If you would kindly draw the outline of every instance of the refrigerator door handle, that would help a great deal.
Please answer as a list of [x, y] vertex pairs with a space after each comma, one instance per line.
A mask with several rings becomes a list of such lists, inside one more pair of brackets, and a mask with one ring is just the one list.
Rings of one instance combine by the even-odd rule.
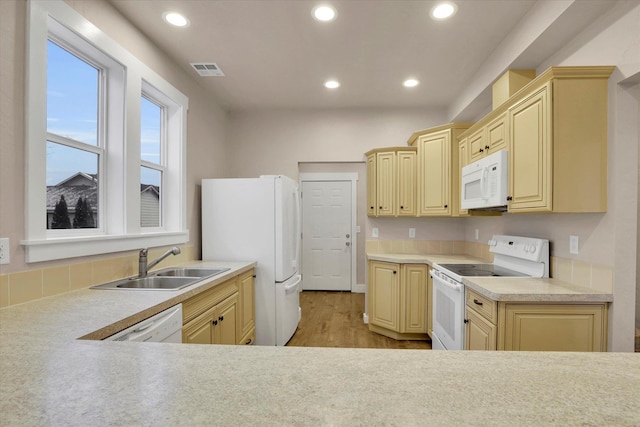
[[298, 291], [298, 286], [301, 280], [301, 275], [298, 275], [293, 283], [289, 285], [284, 287], [285, 296], [286, 295], [288, 295], [296, 291]]

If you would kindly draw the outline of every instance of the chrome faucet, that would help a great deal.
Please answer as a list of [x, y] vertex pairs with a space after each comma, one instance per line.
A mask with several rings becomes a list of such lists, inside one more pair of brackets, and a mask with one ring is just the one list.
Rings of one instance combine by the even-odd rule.
[[148, 249], [146, 248], [140, 250], [139, 255], [139, 273], [138, 277], [142, 278], [147, 276], [148, 270], [152, 268], [163, 260], [170, 255], [177, 255], [181, 253], [181, 249], [177, 247], [173, 247], [167, 251], [155, 260], [148, 264], [147, 263], [147, 259]]

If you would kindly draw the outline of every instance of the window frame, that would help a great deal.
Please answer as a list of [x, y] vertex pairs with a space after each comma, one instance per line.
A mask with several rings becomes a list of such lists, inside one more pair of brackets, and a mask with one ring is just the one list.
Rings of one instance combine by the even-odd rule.
[[[28, 4], [27, 35], [25, 158], [25, 238], [21, 243], [26, 249], [26, 263], [132, 250], [141, 248], [185, 243], [190, 239], [186, 223], [186, 125], [188, 98], [61, 0], [30, 0]], [[46, 65], [47, 43], [50, 33], [86, 57], [92, 58], [99, 53], [105, 56], [97, 63], [101, 66], [112, 60], [104, 75], [103, 113], [106, 125], [99, 130], [104, 138], [102, 190], [99, 194], [101, 201], [100, 231], [88, 229], [64, 235], [48, 233], [46, 226], [46, 165], [47, 116], [46, 105], [47, 70]], [[140, 96], [148, 90], [152, 97], [167, 107], [165, 154], [164, 198], [177, 202], [163, 205], [163, 227], [140, 227]]]

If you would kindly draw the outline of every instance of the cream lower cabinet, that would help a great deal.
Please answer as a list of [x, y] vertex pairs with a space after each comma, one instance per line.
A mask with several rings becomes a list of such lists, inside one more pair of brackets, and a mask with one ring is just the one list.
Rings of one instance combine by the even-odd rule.
[[599, 352], [607, 350], [607, 303], [584, 304], [516, 302], [495, 302], [467, 289], [466, 304], [465, 350], [498, 350]]
[[254, 270], [251, 270], [241, 275], [238, 279], [239, 291], [239, 311], [238, 316], [240, 320], [240, 339], [238, 344], [247, 345], [252, 344], [255, 340], [255, 277]]
[[237, 342], [237, 325], [238, 295], [236, 293], [222, 302], [204, 312], [183, 327], [183, 343], [194, 344], [218, 344], [235, 345]]
[[369, 329], [374, 332], [396, 339], [428, 340], [427, 331], [428, 313], [427, 266], [423, 264], [400, 264], [376, 261], [369, 261], [368, 303]]
[[196, 344], [224, 344], [228, 345], [243, 344], [252, 344], [255, 336], [254, 285], [254, 270], [250, 270], [238, 276], [228, 280], [183, 302], [183, 327], [182, 331], [183, 343]]

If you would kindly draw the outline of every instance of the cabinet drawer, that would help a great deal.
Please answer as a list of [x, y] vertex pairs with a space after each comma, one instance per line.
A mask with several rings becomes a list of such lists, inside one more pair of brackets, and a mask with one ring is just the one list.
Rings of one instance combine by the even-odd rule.
[[497, 302], [496, 302], [481, 295], [466, 287], [466, 304], [478, 313], [494, 324], [498, 323], [497, 322]]
[[239, 340], [238, 345], [253, 345], [255, 340], [255, 328], [252, 328], [246, 335], [242, 337], [240, 341]]
[[238, 282], [236, 277], [220, 284], [189, 299], [183, 303], [183, 324], [185, 324], [216, 304], [238, 291]]

